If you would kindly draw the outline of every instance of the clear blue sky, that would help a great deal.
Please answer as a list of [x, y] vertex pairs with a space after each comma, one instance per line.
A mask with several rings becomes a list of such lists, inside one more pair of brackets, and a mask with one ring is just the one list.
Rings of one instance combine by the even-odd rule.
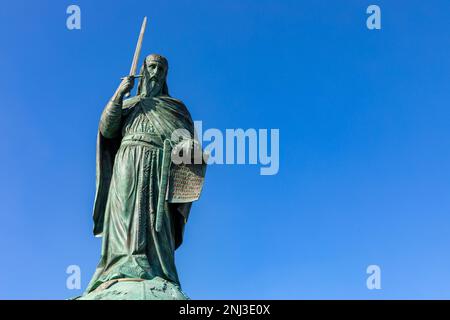
[[[63, 299], [80, 294], [82, 290], [66, 290], [66, 266], [73, 264], [81, 266], [83, 290], [91, 278], [100, 255], [100, 240], [93, 237], [91, 213], [95, 189], [95, 143], [98, 120], [103, 107], [129, 68], [142, 16], [150, 18], [142, 53], [158, 52], [168, 57], [170, 64], [169, 85], [172, 95], [185, 101], [195, 120], [202, 120], [205, 128], [280, 128], [280, 170], [277, 176], [260, 176], [258, 166], [210, 166], [202, 199], [195, 204], [185, 234], [185, 242], [175, 256], [183, 288], [192, 299], [243, 298], [279, 299], [352, 298], [450, 298], [450, 1], [358, 1], [189, 1], [2, 1], [0, 15], [0, 82], [2, 105], [2, 139], [0, 175], [0, 298]], [[382, 9], [382, 30], [370, 32], [366, 27], [366, 7], [377, 3]], [[382, 267], [382, 290], [373, 291], [366, 289], [366, 267], [372, 263]], [[72, 3], [82, 7], [82, 30], [69, 31], [66, 27], [66, 7]]]

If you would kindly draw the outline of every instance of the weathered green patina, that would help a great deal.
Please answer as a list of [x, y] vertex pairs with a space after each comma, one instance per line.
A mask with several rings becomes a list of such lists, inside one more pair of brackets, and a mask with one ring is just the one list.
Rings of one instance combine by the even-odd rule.
[[81, 299], [187, 299], [181, 289], [174, 259], [175, 250], [182, 244], [184, 227], [188, 217], [192, 202], [170, 203], [166, 200], [168, 167], [164, 165], [164, 153], [168, 154], [168, 146], [176, 146], [180, 141], [179, 136], [176, 141], [171, 140], [174, 130], [185, 129], [186, 135], [184, 141], [194, 138], [194, 126], [189, 112], [183, 103], [169, 95], [166, 79], [168, 68], [168, 61], [160, 55], [153, 54], [146, 57], [140, 72], [140, 78], [136, 97], [124, 100], [134, 85], [134, 75], [124, 78], [117, 90], [104, 109], [100, 120], [97, 144], [97, 184], [94, 211], [94, 235], [103, 237], [101, 258], [94, 275]]

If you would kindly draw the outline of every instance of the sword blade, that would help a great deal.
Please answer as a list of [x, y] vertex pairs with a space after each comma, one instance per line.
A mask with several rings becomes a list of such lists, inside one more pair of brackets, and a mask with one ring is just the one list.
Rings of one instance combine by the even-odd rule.
[[146, 27], [147, 21], [147, 17], [144, 17], [139, 36], [134, 55], [130, 71], [129, 75], [133, 77], [136, 73], [137, 66], [141, 50], [143, 39]]

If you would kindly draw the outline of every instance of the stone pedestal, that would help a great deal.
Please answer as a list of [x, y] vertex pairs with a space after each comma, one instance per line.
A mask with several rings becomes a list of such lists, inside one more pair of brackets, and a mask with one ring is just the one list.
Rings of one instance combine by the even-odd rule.
[[185, 300], [189, 299], [181, 290], [179, 286], [171, 282], [156, 276], [154, 279], [150, 280], [123, 279], [117, 280], [113, 280], [103, 285], [86, 295], [76, 298], [76, 300]]

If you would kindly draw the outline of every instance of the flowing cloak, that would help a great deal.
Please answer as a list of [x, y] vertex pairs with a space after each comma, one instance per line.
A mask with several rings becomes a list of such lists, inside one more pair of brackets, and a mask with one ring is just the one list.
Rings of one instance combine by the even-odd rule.
[[[169, 96], [162, 96], [150, 98], [146, 98], [142, 96], [137, 96], [124, 101], [122, 109], [122, 125], [126, 118], [137, 108], [142, 108], [145, 112], [155, 131], [162, 141], [166, 139], [170, 139], [173, 131], [177, 129], [186, 129], [190, 134], [189, 138], [194, 137], [194, 127], [192, 119], [188, 110], [182, 102]], [[105, 215], [111, 183], [113, 176], [115, 159], [121, 144], [122, 134], [114, 138], [105, 138], [99, 129], [97, 140], [96, 163], [96, 192], [93, 212], [94, 228], [94, 236], [100, 236], [104, 235], [105, 225]], [[187, 221], [192, 203], [172, 203], [167, 205], [172, 220], [174, 231], [174, 249], [176, 249], [181, 245], [183, 238], [184, 226]], [[86, 292], [92, 291], [101, 283], [95, 283], [102, 274], [100, 267], [102, 259], [93, 278]], [[177, 276], [167, 279], [178, 283]]]

